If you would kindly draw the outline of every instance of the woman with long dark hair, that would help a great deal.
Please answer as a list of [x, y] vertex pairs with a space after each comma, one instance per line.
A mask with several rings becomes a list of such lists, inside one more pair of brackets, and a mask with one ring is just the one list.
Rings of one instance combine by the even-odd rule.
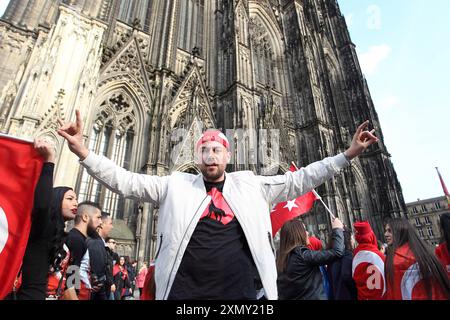
[[277, 283], [278, 287], [279, 299], [286, 300], [326, 300], [327, 296], [324, 290], [322, 275], [319, 266], [327, 265], [337, 258], [342, 257], [344, 251], [343, 234], [343, 226], [341, 221], [337, 218], [332, 221], [332, 230], [333, 245], [332, 249], [315, 251], [308, 248], [309, 241], [307, 232], [302, 221], [298, 220], [292, 220], [284, 224], [281, 230], [280, 237], [280, 247], [277, 259], [278, 278]]
[[49, 240], [48, 245], [47, 266], [48, 280], [47, 295], [51, 298], [59, 298], [64, 288], [64, 273], [69, 259], [67, 246], [64, 245], [67, 235], [65, 231], [65, 222], [74, 220], [77, 210], [78, 203], [77, 200], [77, 196], [71, 187], [64, 186], [53, 188], [53, 195], [51, 204], [50, 225], [47, 231], [47, 236]]
[[438, 258], [441, 262], [449, 277], [450, 277], [450, 213], [446, 212], [447, 213], [442, 214], [440, 218], [440, 229], [441, 227], [442, 240], [439, 246], [436, 248], [435, 253]]
[[386, 261], [385, 269], [387, 292], [386, 299], [391, 300], [437, 300], [450, 299], [450, 283], [446, 273], [438, 260], [424, 241], [417, 235], [415, 230], [409, 222], [405, 219], [392, 219], [387, 222], [385, 226], [385, 238], [389, 246]]
[[39, 221], [32, 229], [23, 261], [22, 268], [22, 285], [18, 293], [18, 300], [45, 300], [49, 295], [56, 299], [57, 296], [57, 289], [62, 287], [61, 274], [61, 264], [68, 259], [66, 251], [63, 246], [66, 234], [64, 230], [65, 225], [64, 221], [74, 220], [77, 206], [77, 199], [74, 191], [68, 187], [58, 187], [49, 190], [52, 195], [49, 213], [45, 218], [41, 217]]

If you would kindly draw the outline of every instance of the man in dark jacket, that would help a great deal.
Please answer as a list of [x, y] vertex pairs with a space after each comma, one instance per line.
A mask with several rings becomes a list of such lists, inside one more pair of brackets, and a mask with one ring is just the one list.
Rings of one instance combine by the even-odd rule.
[[102, 212], [102, 224], [97, 230], [96, 237], [88, 238], [87, 245], [90, 253], [91, 277], [93, 284], [93, 293], [90, 300], [108, 300], [110, 293], [112, 283], [113, 285], [112, 268], [112, 260], [109, 254], [108, 254], [105, 240], [113, 228], [112, 220], [109, 214], [105, 212]]
[[114, 300], [114, 293], [116, 289], [116, 287], [114, 283], [113, 270], [115, 264], [119, 259], [118, 254], [114, 252], [115, 251], [111, 248], [116, 246], [115, 245], [116, 243], [114, 239], [108, 238], [104, 240], [106, 241], [106, 246], [105, 248], [107, 253], [107, 282], [111, 284], [110, 287], [110, 292], [108, 298], [108, 300]]
[[357, 292], [356, 285], [352, 277], [352, 270], [353, 250], [351, 242], [351, 232], [346, 226], [344, 229], [344, 241], [345, 249], [342, 257], [337, 259], [329, 264], [327, 268], [328, 275], [330, 282], [332, 296], [331, 297], [332, 300], [357, 300]]

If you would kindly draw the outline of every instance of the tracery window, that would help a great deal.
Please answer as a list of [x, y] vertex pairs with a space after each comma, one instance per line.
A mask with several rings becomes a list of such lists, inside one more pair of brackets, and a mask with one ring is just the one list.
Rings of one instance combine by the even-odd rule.
[[[89, 150], [101, 155], [108, 157], [120, 166], [126, 169], [130, 169], [130, 165], [132, 151], [135, 138], [135, 128], [136, 122], [133, 110], [129, 101], [125, 95], [121, 94], [117, 94], [104, 101], [100, 107], [100, 111], [97, 115], [90, 135], [88, 144]], [[114, 218], [123, 219], [124, 203], [124, 198], [112, 192], [101, 185], [88, 174], [83, 167], [80, 174], [78, 193], [79, 201], [91, 201], [99, 203], [104, 211], [108, 212]]]
[[259, 20], [253, 17], [250, 22], [252, 43], [255, 61], [255, 74], [257, 82], [265, 86], [268, 85], [279, 90], [278, 68], [279, 69], [276, 58], [276, 55], [270, 40], [270, 36]]

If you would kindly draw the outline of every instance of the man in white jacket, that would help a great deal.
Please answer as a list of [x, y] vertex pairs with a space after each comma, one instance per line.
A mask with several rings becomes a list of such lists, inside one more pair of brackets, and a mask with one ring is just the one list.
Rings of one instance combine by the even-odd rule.
[[202, 173], [198, 175], [176, 172], [164, 177], [133, 173], [120, 167], [105, 157], [90, 152], [83, 143], [83, 126], [80, 114], [77, 109], [75, 123], [59, 121], [61, 126], [58, 133], [66, 139], [70, 150], [77, 155], [87, 172], [111, 190], [126, 197], [147, 201], [159, 206], [159, 216], [157, 228], [158, 238], [155, 266], [156, 299], [256, 299], [255, 278], [257, 272], [263, 286], [266, 299], [277, 299], [277, 274], [271, 230], [270, 209], [276, 203], [293, 199], [311, 190], [331, 178], [341, 169], [349, 165], [349, 161], [378, 140], [373, 131], [362, 131], [368, 126], [368, 121], [359, 126], [350, 146], [344, 153], [314, 163], [300, 170], [276, 176], [258, 176], [250, 171], [228, 173], [224, 171], [230, 159], [229, 144], [227, 138], [217, 130], [205, 131], [197, 143], [198, 166]]

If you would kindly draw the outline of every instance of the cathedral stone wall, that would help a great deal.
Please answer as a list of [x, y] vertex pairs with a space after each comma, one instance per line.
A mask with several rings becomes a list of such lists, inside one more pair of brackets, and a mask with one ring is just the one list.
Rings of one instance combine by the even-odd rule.
[[[86, 144], [95, 152], [107, 156], [126, 169], [141, 173], [166, 175], [176, 170], [197, 174], [192, 146], [202, 130], [213, 127], [223, 129], [231, 141], [232, 160], [227, 170], [251, 170], [258, 174], [281, 174], [287, 171], [292, 161], [300, 167], [343, 151], [347, 148], [358, 125], [368, 118], [380, 138], [379, 142], [332, 180], [317, 188], [327, 205], [349, 226], [356, 220], [368, 219], [380, 237], [384, 218], [403, 215], [405, 208], [401, 188], [384, 142], [381, 126], [337, 0], [168, 0], [134, 1], [12, 0], [0, 22], [0, 132], [28, 138], [45, 135], [54, 141], [58, 151], [55, 184], [74, 186], [81, 200], [98, 201], [120, 224], [124, 239], [118, 239], [127, 255], [141, 260], [154, 258], [156, 252], [158, 209], [155, 205], [126, 199], [111, 192], [88, 176], [56, 132], [56, 119], [74, 120], [75, 109], [80, 109], [85, 125]], [[317, 202], [314, 209], [304, 218], [310, 232], [327, 240], [330, 225], [329, 215]]]

